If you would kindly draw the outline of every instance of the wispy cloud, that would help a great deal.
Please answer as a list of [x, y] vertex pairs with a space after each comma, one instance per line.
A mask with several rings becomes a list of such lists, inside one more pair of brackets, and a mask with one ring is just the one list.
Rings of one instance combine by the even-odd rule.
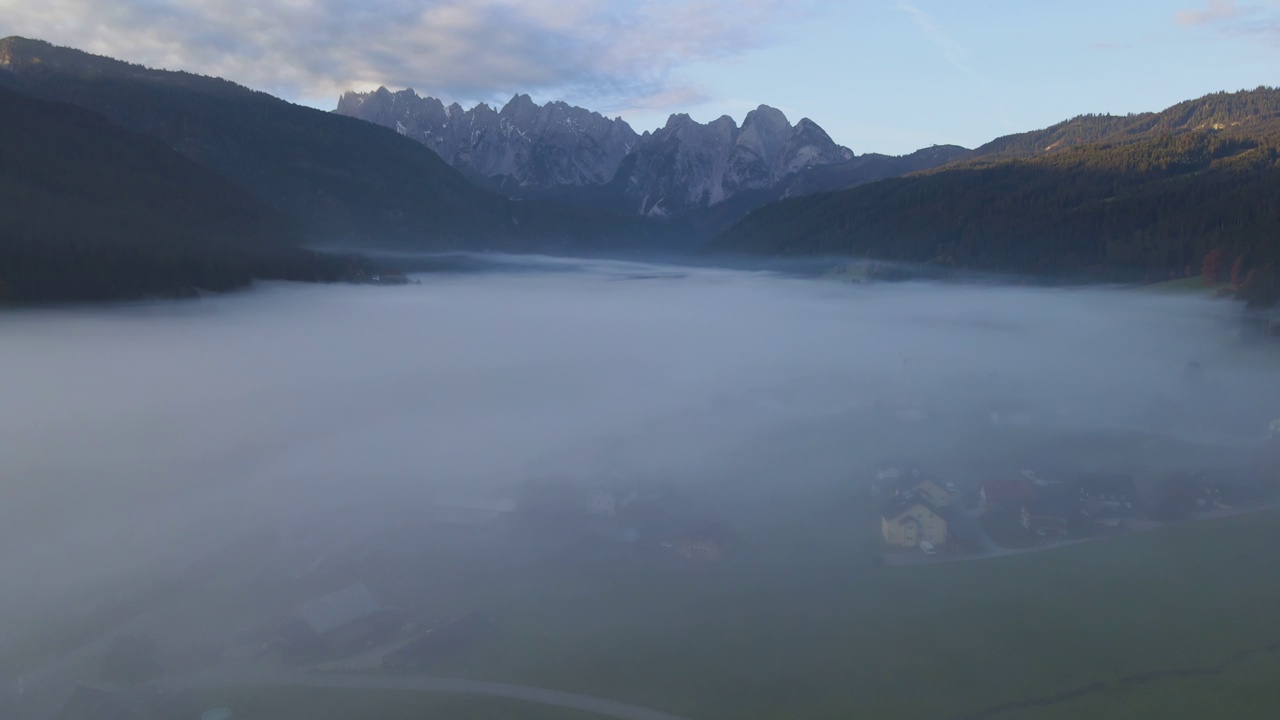
[[0, 35], [21, 34], [145, 64], [223, 76], [254, 87], [298, 100], [333, 98], [346, 89], [370, 89], [379, 85], [410, 87], [463, 101], [500, 98], [515, 91], [597, 97], [602, 105], [620, 107], [687, 101], [703, 92], [681, 80], [681, 70], [693, 63], [724, 60], [776, 41], [779, 27], [816, 6], [809, 0], [637, 0], [625, 3], [608, 0], [290, 0], [251, 4], [238, 0], [47, 0], [40, 2], [0, 0]]
[[1211, 25], [1231, 20], [1240, 16], [1244, 11], [1235, 0], [1210, 0], [1207, 6], [1199, 9], [1189, 10], [1183, 10], [1175, 13], [1175, 20], [1179, 25], [1194, 26]]
[[947, 31], [936, 22], [932, 16], [918, 7], [910, 0], [896, 0], [895, 7], [900, 10], [910, 15], [926, 39], [937, 48], [949, 63], [967, 74], [977, 76], [976, 72], [968, 64], [969, 51], [955, 41]]
[[970, 61], [971, 54], [968, 49], [958, 42], [954, 38], [932, 15], [919, 7], [911, 0], [896, 0], [894, 7], [910, 16], [926, 40], [938, 50], [946, 62], [973, 80], [988, 98], [998, 118], [1006, 129], [1011, 129], [1016, 126], [1007, 110], [1007, 105], [984, 76], [975, 69]]
[[1178, 11], [1174, 17], [1175, 23], [1188, 28], [1200, 28], [1228, 38], [1254, 41], [1280, 50], [1280, 0], [1270, 0], [1264, 3], [1242, 4], [1233, 0], [1210, 0], [1206, 6], [1196, 9]]

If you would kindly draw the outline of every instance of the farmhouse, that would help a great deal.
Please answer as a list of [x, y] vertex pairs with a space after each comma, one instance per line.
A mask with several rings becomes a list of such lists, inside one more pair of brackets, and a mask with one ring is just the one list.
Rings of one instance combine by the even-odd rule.
[[446, 656], [459, 652], [479, 638], [491, 626], [491, 619], [482, 613], [472, 612], [434, 628], [418, 638], [383, 656], [382, 663], [385, 668], [396, 669], [423, 668]]
[[1080, 511], [1078, 500], [1068, 493], [1056, 493], [1032, 498], [1021, 504], [1021, 523], [1028, 530], [1042, 536], [1066, 536], [1074, 527]]
[[687, 559], [708, 561], [717, 560], [722, 556], [722, 548], [716, 541], [707, 539], [684, 539], [675, 543], [676, 550]]
[[616, 501], [613, 493], [605, 489], [595, 489], [587, 493], [585, 503], [586, 513], [593, 516], [612, 517], [616, 514]]
[[907, 547], [916, 547], [922, 540], [938, 545], [946, 543], [948, 524], [944, 510], [922, 494], [912, 494], [906, 493], [890, 498], [882, 508], [882, 535], [886, 544]]
[[438, 523], [460, 525], [490, 525], [503, 518], [509, 517], [516, 508], [516, 501], [511, 498], [461, 493], [438, 496], [430, 508], [430, 518]]
[[363, 584], [357, 583], [304, 603], [294, 611], [290, 620], [281, 630], [281, 636], [277, 641], [287, 657], [303, 659], [337, 651], [349, 651], [363, 646], [369, 641], [384, 635], [398, 625], [397, 612], [382, 606]]
[[1132, 477], [1127, 475], [1104, 474], [1096, 473], [1081, 476], [1077, 484], [1082, 508], [1086, 513], [1093, 514], [1103, 511], [1113, 514], [1125, 515], [1131, 512], [1137, 503], [1138, 497], [1136, 486]]

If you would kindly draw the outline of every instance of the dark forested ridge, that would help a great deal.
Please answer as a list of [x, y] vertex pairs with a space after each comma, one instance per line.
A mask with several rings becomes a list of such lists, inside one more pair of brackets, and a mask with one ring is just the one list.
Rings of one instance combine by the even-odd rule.
[[363, 121], [297, 105], [217, 78], [148, 68], [24, 38], [0, 39], [0, 85], [6, 84], [25, 93], [94, 110], [118, 126], [157, 139], [228, 180], [296, 222], [308, 242], [348, 246], [395, 245], [426, 249], [538, 249], [641, 241], [651, 227], [647, 223], [545, 203], [515, 202], [472, 184], [430, 150], [392, 131]]
[[1040, 131], [1002, 138], [980, 149], [971, 157], [936, 169], [839, 192], [794, 199], [761, 208], [718, 237], [707, 249], [712, 252], [782, 255], [824, 255], [870, 257], [1074, 279], [1149, 281], [1204, 273], [1210, 279], [1240, 285], [1243, 295], [1260, 303], [1275, 300], [1280, 253], [1280, 90], [1262, 88], [1248, 92], [1215, 94], [1156, 113], [1120, 117], [1086, 116]]
[[0, 87], [0, 303], [114, 299], [191, 293], [195, 288], [220, 290], [243, 286], [254, 277], [309, 280], [336, 280], [341, 273], [339, 259], [296, 248], [300, 235], [292, 221], [158, 141], [114, 127], [101, 116], [78, 107], [37, 99]]

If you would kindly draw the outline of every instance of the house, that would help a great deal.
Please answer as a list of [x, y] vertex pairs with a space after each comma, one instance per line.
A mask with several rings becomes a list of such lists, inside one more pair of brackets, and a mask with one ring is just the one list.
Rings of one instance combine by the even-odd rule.
[[1267, 489], [1262, 477], [1255, 473], [1244, 469], [1219, 469], [1199, 473], [1196, 480], [1198, 489], [1197, 504], [1203, 509], [1240, 507], [1255, 503], [1267, 496]]
[[895, 419], [906, 422], [916, 422], [925, 420], [929, 415], [923, 398], [912, 395], [903, 395], [890, 398], [886, 404]]
[[1080, 513], [1079, 503], [1070, 493], [1060, 492], [1034, 497], [1024, 502], [1020, 510], [1021, 524], [1028, 530], [1040, 536], [1066, 536], [1076, 527]]
[[1129, 475], [1092, 473], [1081, 476], [1076, 483], [1083, 509], [1087, 511], [1094, 509], [1105, 509], [1111, 511], [1126, 513], [1134, 509], [1138, 501], [1138, 494], [1133, 478]]
[[508, 516], [516, 509], [516, 501], [512, 498], [490, 496], [478, 494], [456, 493], [437, 497], [432, 504], [429, 515], [431, 519], [440, 523], [462, 525], [488, 525]]
[[1037, 495], [1038, 490], [1036, 484], [1023, 477], [1011, 479], [989, 480], [983, 483], [979, 493], [982, 510], [986, 512], [1008, 507], [1019, 507], [1024, 503]]
[[1031, 426], [1034, 422], [1034, 408], [1029, 403], [1013, 400], [995, 402], [989, 407], [988, 416], [991, 424], [999, 426]]
[[1099, 527], [1112, 528], [1120, 526], [1125, 518], [1134, 515], [1138, 500], [1138, 495], [1136, 486], [1131, 476], [1115, 474], [1092, 473], [1081, 476], [1077, 482], [1080, 507], [1083, 514]]
[[420, 637], [383, 656], [382, 661], [383, 667], [391, 669], [422, 668], [430, 665], [439, 659], [458, 652], [481, 636], [491, 626], [491, 619], [481, 613], [473, 612], [431, 629]]
[[674, 546], [679, 554], [690, 560], [711, 561], [720, 559], [723, 551], [721, 545], [714, 540], [706, 539], [695, 539], [687, 538], [676, 542]]
[[382, 607], [363, 584], [358, 583], [310, 601], [298, 607], [295, 614], [311, 632], [320, 637], [330, 635], [361, 621], [368, 620], [381, 613]]
[[135, 710], [115, 691], [77, 681], [73, 690], [62, 706], [56, 717], [60, 720], [125, 720], [135, 716]]
[[587, 492], [585, 503], [586, 511], [589, 515], [607, 517], [613, 517], [616, 513], [616, 501], [613, 493], [604, 489], [597, 489]]
[[280, 650], [288, 662], [307, 662], [322, 656], [357, 652], [372, 642], [381, 641], [394, 634], [402, 619], [398, 611], [382, 606], [363, 584], [357, 583], [302, 604], [294, 611], [290, 620], [280, 631], [280, 635], [269, 643], [268, 648]]
[[882, 536], [887, 544], [906, 547], [915, 547], [923, 540], [938, 545], [946, 544], [948, 523], [943, 509], [922, 494], [905, 493], [889, 498], [882, 509]]
[[1068, 479], [1078, 474], [1077, 469], [1067, 462], [1052, 458], [1025, 460], [1021, 466], [1021, 475], [1039, 488], [1050, 489], [1062, 487]]
[[891, 485], [890, 490], [894, 496], [917, 496], [922, 497], [939, 508], [945, 508], [951, 505], [952, 499], [952, 492], [947, 486], [935, 477], [917, 469], [900, 477]]

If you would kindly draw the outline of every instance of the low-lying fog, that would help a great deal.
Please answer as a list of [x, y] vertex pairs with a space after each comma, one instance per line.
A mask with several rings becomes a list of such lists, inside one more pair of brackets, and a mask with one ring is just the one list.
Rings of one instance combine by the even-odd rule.
[[[1, 576], [7, 607], [54, 595], [72, 585], [146, 567], [174, 568], [242, 533], [279, 527], [310, 512], [392, 500], [410, 514], [415, 503], [443, 492], [500, 493], [531, 477], [625, 471], [693, 482], [705, 474], [732, 472], [736, 449], [774, 428], [905, 405], [929, 407], [926, 423], [987, 417], [993, 407], [1027, 407], [1041, 423], [1146, 427], [1187, 434], [1258, 439], [1280, 409], [1280, 388], [1264, 357], [1271, 349], [1239, 342], [1234, 306], [1222, 301], [1121, 290], [1061, 290], [903, 283], [858, 286], [739, 272], [517, 259], [487, 273], [419, 275], [421, 284], [394, 287], [266, 285], [245, 293], [180, 302], [8, 313], [0, 317], [0, 392]], [[1187, 412], [1189, 361], [1201, 363], [1206, 388], [1194, 403], [1204, 415]], [[878, 460], [869, 456], [850, 463], [851, 476]], [[805, 468], [797, 468], [784, 482], [804, 483]]]

